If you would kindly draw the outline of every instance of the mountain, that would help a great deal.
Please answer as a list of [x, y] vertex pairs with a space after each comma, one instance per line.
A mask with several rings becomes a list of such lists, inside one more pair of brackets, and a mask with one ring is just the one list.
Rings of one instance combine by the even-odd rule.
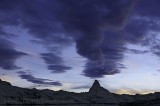
[[98, 81], [99, 80], [95, 80], [91, 88], [90, 88], [88, 93], [90, 94], [91, 98], [94, 98], [97, 104], [98, 103], [107, 103], [105, 102], [110, 103], [118, 103], [119, 101], [116, 96], [118, 95], [111, 93], [107, 90], [105, 88], [101, 87]]
[[92, 86], [89, 90], [89, 92], [79, 93], [69, 92], [61, 90], [59, 91], [54, 91], [47, 89], [42, 90], [32, 89], [22, 88], [14, 86], [13, 86], [8, 82], [0, 80], [0, 104], [105, 104], [105, 106], [160, 106], [160, 93], [156, 92], [158, 93], [143, 95], [129, 95], [125, 94], [121, 95], [115, 94], [110, 92], [104, 88], [99, 84], [98, 80], [95, 80]]
[[103, 93], [111, 93], [109, 91], [100, 86], [99, 82], [97, 81], [99, 80], [95, 80], [92, 86], [89, 91], [89, 93], [98, 93], [96, 94]]

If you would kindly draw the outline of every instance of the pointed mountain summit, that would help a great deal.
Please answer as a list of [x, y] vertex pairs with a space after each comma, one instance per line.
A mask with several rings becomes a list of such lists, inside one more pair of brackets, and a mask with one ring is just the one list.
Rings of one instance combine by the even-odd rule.
[[95, 91], [100, 90], [101, 87], [98, 81], [99, 80], [95, 80], [92, 86], [89, 91], [90, 92], [91, 92]]
[[95, 80], [93, 84], [93, 86], [101, 87], [98, 81], [99, 80]]
[[105, 93], [103, 92], [110, 93], [109, 91], [100, 86], [99, 81], [97, 80], [95, 80], [92, 86], [89, 91], [91, 93], [95, 93], [93, 94], [97, 93], [101, 93], [99, 92], [103, 93], [101, 92]]

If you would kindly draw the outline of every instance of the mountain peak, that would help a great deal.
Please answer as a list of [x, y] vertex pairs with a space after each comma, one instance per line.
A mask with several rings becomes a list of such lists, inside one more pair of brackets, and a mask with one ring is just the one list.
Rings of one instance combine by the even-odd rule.
[[95, 80], [92, 86], [89, 91], [91, 93], [96, 93], [105, 92], [109, 92], [109, 91], [100, 86], [99, 81], [97, 80]]
[[89, 91], [90, 92], [94, 92], [92, 93], [100, 91], [101, 87], [98, 80], [95, 80], [92, 86]]
[[92, 86], [93, 87], [97, 87], [95, 88], [100, 87], [101, 87], [98, 80], [95, 80]]

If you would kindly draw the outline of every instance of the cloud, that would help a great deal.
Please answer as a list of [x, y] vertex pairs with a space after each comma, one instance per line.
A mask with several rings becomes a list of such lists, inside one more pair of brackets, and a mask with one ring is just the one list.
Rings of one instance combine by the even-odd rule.
[[140, 54], [144, 54], [149, 53], [149, 50], [140, 50], [132, 49], [128, 49], [127, 52], [129, 53]]
[[92, 86], [84, 85], [82, 86], [78, 86], [70, 88], [72, 89], [88, 89]]
[[[159, 43], [160, 45], [159, 35], [160, 25], [159, 27], [160, 18], [159, 11], [154, 11], [160, 7], [157, 4], [160, 2], [157, 0], [152, 1], [148, 0], [140, 0], [137, 4], [135, 9], [134, 12], [134, 13], [128, 21], [128, 24], [127, 24], [125, 29], [124, 30], [127, 35], [127, 40], [134, 44], [139, 44], [143, 46], [146, 46], [150, 48], [149, 51], [155, 55], [159, 57], [160, 51]], [[148, 7], [150, 8], [147, 8]]]
[[29, 33], [35, 38], [33, 42], [42, 44], [49, 49], [51, 53], [47, 54], [41, 54], [42, 57], [47, 65], [48, 69], [54, 69], [53, 72], [57, 73], [56, 69], [60, 70], [57, 72], [64, 72], [70, 68], [64, 65], [60, 54], [62, 49], [69, 46], [74, 42], [76, 43], [77, 54], [78, 53], [82, 56], [88, 59], [84, 68], [86, 68], [82, 71], [82, 75], [93, 78], [100, 78], [105, 76], [103, 75], [113, 75], [119, 73], [122, 68], [127, 68], [122, 63], [123, 59], [125, 58], [124, 54], [127, 50], [125, 45], [132, 44], [150, 47], [148, 51], [139, 51], [130, 49], [129, 52], [132, 52], [136, 54], [146, 53], [151, 51], [155, 55], [160, 56], [159, 41], [158, 37], [152, 37], [153, 33], [158, 33], [160, 29], [159, 22], [160, 22], [159, 15], [159, 5], [158, 7], [159, 1], [157, 0], [149, 1], [151, 0], [141, 0], [137, 2], [137, 0], [84, 0], [48, 0], [44, 1], [38, 0], [35, 1], [27, 0], [26, 1], [16, 0], [11, 4], [9, 0], [1, 0], [0, 13], [0, 28], [5, 25], [21, 25], [28, 30]]
[[[106, 46], [109, 47], [110, 45], [111, 50], [115, 48], [111, 48], [118, 45], [112, 43], [115, 40], [116, 43], [115, 37], [112, 41], [112, 35], [114, 34], [110, 35], [104, 32], [107, 30], [114, 31], [122, 30], [125, 25], [130, 12], [135, 2], [135, 0], [127, 1], [108, 1], [101, 0], [100, 2], [97, 0], [86, 2], [84, 4], [84, 1], [79, 2], [72, 0], [69, 2], [64, 2], [63, 0], [60, 2], [62, 2], [66, 11], [66, 15], [59, 19], [61, 19], [64, 25], [69, 32], [75, 32], [74, 37], [76, 43], [77, 51], [80, 55], [88, 59], [87, 64], [86, 62], [85, 68], [82, 75], [93, 78], [97, 77], [99, 78], [105, 76], [103, 75], [107, 75], [119, 73], [119, 69], [117, 69], [117, 65], [119, 61], [123, 59], [123, 56], [121, 52], [111, 51], [111, 53], [107, 53], [110, 51], [106, 51]], [[110, 38], [106, 40], [105, 41], [105, 37]], [[123, 48], [123, 43], [120, 43], [122, 46]], [[111, 57], [113, 59], [107, 59]], [[114, 49], [117, 50], [117, 48]], [[109, 42], [106, 41], [111, 41]]]
[[105, 62], [107, 63], [103, 66], [98, 67], [94, 64], [89, 63], [85, 66], [87, 67], [84, 71], [83, 69], [83, 74], [81, 74], [87, 77], [94, 78], [100, 78], [104, 76], [105, 75], [113, 75], [121, 72], [119, 71], [121, 70], [116, 69], [119, 67], [116, 67], [117, 65], [110, 62]]
[[23, 71], [19, 71], [16, 73], [18, 73], [20, 78], [23, 79], [27, 80], [29, 82], [36, 84], [49, 85], [62, 86], [62, 84], [58, 81], [53, 81], [48, 79], [38, 78], [35, 77], [31, 74], [29, 74]]
[[59, 55], [55, 53], [42, 53], [40, 54], [42, 59], [44, 59], [45, 63], [47, 64], [47, 68], [50, 70], [53, 70], [50, 72], [55, 73], [63, 73], [67, 71], [65, 70], [69, 70], [73, 68], [65, 65], [64, 64], [63, 58]]
[[42, 58], [43, 60], [44, 58], [45, 63], [48, 64], [59, 64], [63, 63], [63, 59], [58, 55], [53, 53], [42, 53], [40, 54]]
[[1, 59], [0, 63], [0, 67], [3, 69], [8, 70], [13, 70], [21, 68], [21, 67], [16, 66], [15, 63], [16, 59], [17, 59], [28, 54], [21, 52], [14, 49], [14, 44], [8, 40], [0, 38], [0, 61]]
[[68, 70], [73, 69], [71, 67], [63, 65], [49, 65], [48, 68], [49, 70], [53, 70], [52, 73], [63, 73], [67, 71], [65, 70]]
[[[62, 44], [64, 46], [72, 43], [71, 37], [76, 43], [77, 52], [82, 56], [88, 59], [83, 75], [89, 75], [84, 72], [88, 72], [91, 69], [95, 70], [98, 69], [101, 74], [95, 75], [98, 77], [112, 73], [114, 69], [116, 74], [118, 72], [116, 68], [116, 62], [123, 59], [123, 56], [121, 56], [121, 59], [107, 60], [107, 62], [113, 62], [113, 64], [109, 63], [106, 63], [106, 51], [102, 49], [103, 41], [106, 43], [103, 39], [106, 35], [104, 33], [105, 30], [117, 31], [123, 29], [127, 21], [127, 19], [134, 4], [135, 4], [135, 0], [128, 1], [124, 0], [120, 1], [116, 0], [116, 2], [103, 0], [99, 1], [100, 0], [89, 1], [87, 2], [83, 0], [81, 1], [70, 0], [70, 1], [61, 0], [35, 1], [25, 1], [25, 3], [18, 0], [13, 4], [11, 5], [5, 1], [2, 2], [3, 5], [2, 10], [4, 10], [3, 15], [0, 19], [4, 22], [12, 24], [18, 24], [22, 25], [29, 30], [29, 32], [37, 39], [33, 41], [39, 42], [46, 45], [50, 45], [51, 50], [59, 51], [56, 49], [61, 49]], [[62, 59], [56, 56], [49, 54], [50, 56], [45, 56], [42, 57], [48, 65], [52, 63], [57, 65], [57, 62], [61, 63]], [[9, 19], [7, 18], [9, 14], [12, 15], [13, 19]], [[115, 57], [111, 54], [112, 58], [117, 58], [116, 54], [122, 54], [120, 53], [115, 53]], [[54, 61], [51, 57], [55, 58]], [[110, 45], [108, 42], [106, 45]], [[92, 65], [87, 66], [91, 63]], [[13, 11], [15, 11], [13, 15]], [[109, 52], [108, 55], [109, 57]]]
[[136, 13], [143, 16], [148, 17], [158, 18], [160, 16], [160, 12], [156, 10], [160, 9], [159, 8], [159, 5], [158, 5], [160, 2], [159, 0], [151, 0], [153, 1], [147, 0], [139, 0], [138, 5], [137, 3], [137, 8], [135, 10]]

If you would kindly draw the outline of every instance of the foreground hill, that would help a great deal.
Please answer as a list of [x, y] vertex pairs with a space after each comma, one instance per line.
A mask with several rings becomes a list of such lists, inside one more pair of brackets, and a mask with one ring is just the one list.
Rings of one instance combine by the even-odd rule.
[[14, 86], [13, 86], [8, 82], [0, 80], [0, 103], [3, 104], [105, 104], [105, 106], [160, 106], [160, 93], [149, 94], [145, 95], [130, 95], [124, 94], [126, 95], [120, 95], [112, 93], [111, 93], [107, 90], [105, 88], [101, 87], [98, 81], [96, 79], [92, 86], [89, 90], [89, 92], [82, 93], [78, 93], [63, 91], [62, 90], [58, 91], [54, 91], [46, 89], [42, 90], [32, 89], [22, 88]]

